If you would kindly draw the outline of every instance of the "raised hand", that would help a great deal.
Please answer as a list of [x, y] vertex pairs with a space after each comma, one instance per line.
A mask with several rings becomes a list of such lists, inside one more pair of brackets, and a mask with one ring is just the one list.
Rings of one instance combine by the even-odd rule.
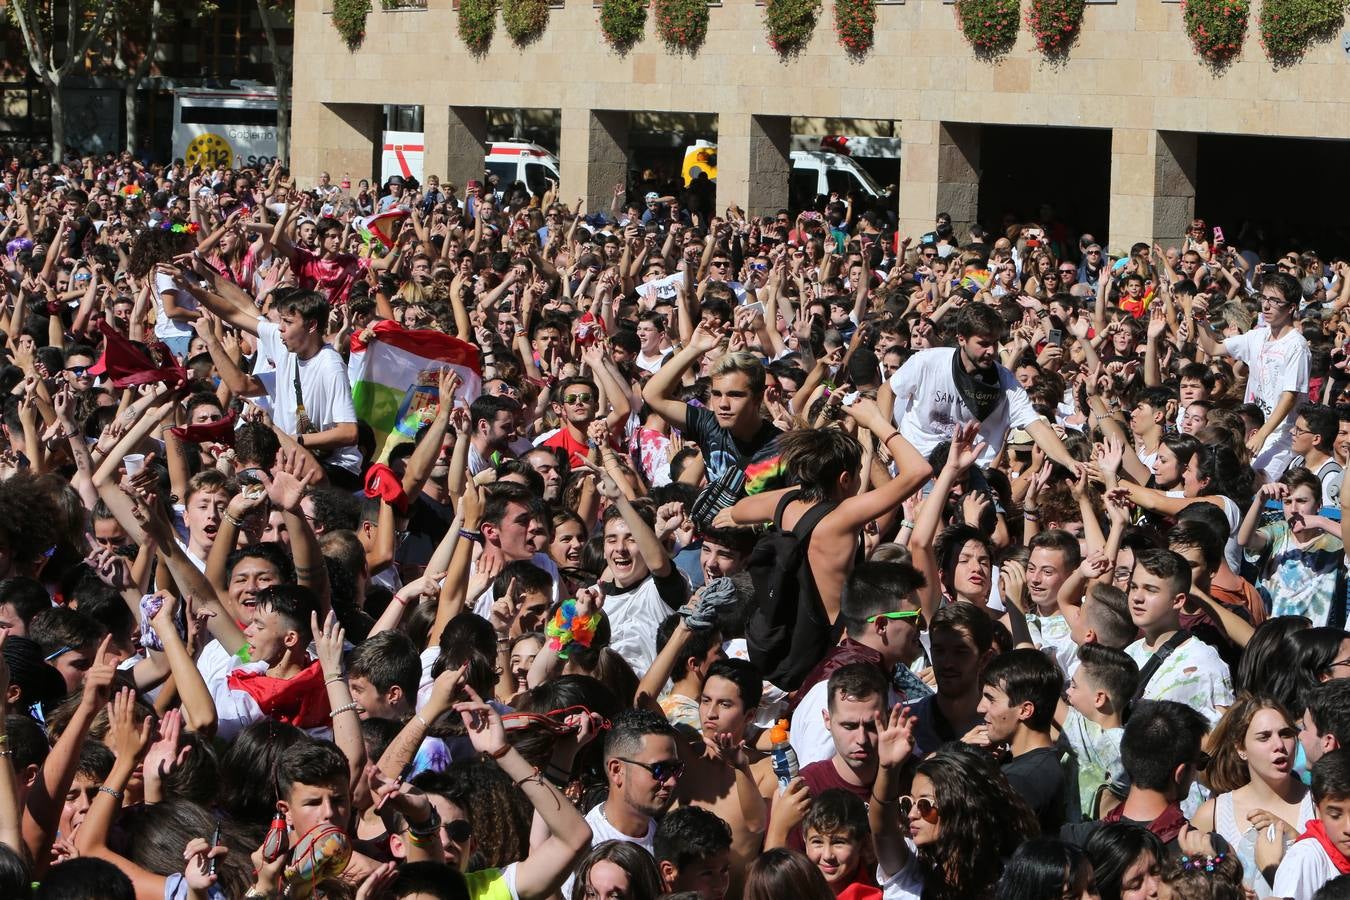
[[94, 572], [101, 582], [118, 591], [127, 590], [134, 585], [130, 563], [126, 557], [106, 548], [97, 548], [83, 560]]
[[117, 758], [140, 761], [150, 746], [153, 722], [153, 717], [147, 716], [138, 723], [135, 719], [135, 692], [129, 688], [122, 688], [107, 704], [109, 727], [105, 741]]
[[1105, 575], [1112, 567], [1111, 559], [1100, 549], [1096, 549], [1083, 560], [1078, 569], [1078, 573], [1084, 578], [1090, 581]]
[[882, 767], [892, 768], [903, 764], [913, 751], [913, 731], [918, 718], [905, 706], [896, 703], [887, 716], [876, 712], [876, 720], [878, 728], [878, 762]]
[[343, 658], [345, 631], [338, 622], [335, 611], [329, 610], [321, 629], [317, 613], [311, 611], [311, 629], [314, 636], [317, 654], [325, 680], [341, 677], [343, 673]]
[[455, 703], [453, 709], [460, 714], [471, 743], [478, 752], [498, 757], [508, 745], [505, 729], [500, 714], [492, 707], [485, 703], [473, 688], [466, 685], [464, 690], [471, 700]]
[[702, 319], [698, 324], [689, 340], [689, 346], [703, 353], [713, 350], [720, 346], [724, 336], [713, 327], [708, 319]]
[[736, 768], [743, 768], [749, 765], [748, 751], [744, 740], [737, 740], [730, 732], [719, 732], [715, 734], [704, 734], [705, 755], [710, 759], [714, 759]]
[[190, 891], [200, 896], [205, 896], [205, 892], [218, 881], [218, 876], [214, 870], [213, 861], [226, 855], [228, 851], [225, 846], [218, 845], [213, 847], [206, 838], [196, 837], [189, 841], [185, 847], [183, 855], [185, 863], [183, 874]]
[[150, 746], [144, 759], [143, 768], [147, 778], [163, 778], [186, 761], [192, 749], [191, 745], [180, 746], [183, 726], [182, 713], [176, 709], [171, 709], [160, 719], [158, 737]]
[[969, 422], [959, 427], [952, 437], [945, 468], [953, 469], [958, 473], [964, 472], [974, 465], [987, 445], [983, 441], [975, 442], [980, 422]]
[[278, 457], [278, 462], [272, 475], [259, 471], [258, 476], [265, 486], [269, 498], [275, 507], [292, 513], [300, 511], [300, 504], [306, 488], [317, 479], [317, 473], [306, 470], [304, 455], [284, 446]]
[[843, 412], [854, 420], [861, 427], [867, 428], [875, 435], [882, 435], [887, 429], [888, 419], [874, 400], [864, 397], [859, 397], [851, 403], [843, 407]]
[[116, 674], [117, 661], [115, 655], [109, 650], [113, 636], [109, 634], [103, 638], [95, 654], [94, 662], [85, 674], [82, 696], [82, 703], [96, 706], [107, 699]]

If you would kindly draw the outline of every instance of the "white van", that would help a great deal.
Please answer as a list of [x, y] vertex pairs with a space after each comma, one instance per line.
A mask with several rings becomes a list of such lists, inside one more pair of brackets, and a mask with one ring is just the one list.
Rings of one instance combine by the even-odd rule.
[[795, 150], [791, 152], [792, 167], [790, 179], [789, 203], [794, 208], [801, 208], [811, 203], [817, 195], [828, 196], [835, 192], [842, 198], [853, 192], [872, 197], [881, 197], [885, 191], [867, 171], [849, 156], [822, 150]]
[[550, 189], [549, 179], [560, 183], [560, 162], [557, 156], [537, 144], [511, 141], [491, 143], [485, 161], [486, 171], [498, 177], [498, 194], [515, 182], [522, 181], [533, 195], [542, 196]]
[[[790, 205], [797, 210], [813, 202], [816, 196], [837, 193], [842, 197], [853, 191], [872, 197], [881, 197], [885, 190], [850, 156], [825, 150], [792, 150], [790, 154], [792, 166], [790, 178]], [[695, 174], [704, 171], [713, 182], [717, 176], [717, 144], [708, 141], [700, 140], [686, 149], [682, 169], [686, 186], [690, 184]]]

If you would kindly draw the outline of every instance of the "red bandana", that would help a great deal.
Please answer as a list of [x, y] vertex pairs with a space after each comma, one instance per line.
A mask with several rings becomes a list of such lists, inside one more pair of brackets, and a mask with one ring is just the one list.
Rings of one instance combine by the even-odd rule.
[[232, 410], [221, 419], [208, 423], [176, 427], [169, 429], [174, 436], [187, 443], [215, 443], [233, 446], [234, 442], [236, 413]]
[[1305, 833], [1300, 836], [1298, 840], [1311, 839], [1316, 840], [1330, 859], [1341, 875], [1350, 874], [1350, 861], [1335, 845], [1327, 835], [1324, 824], [1318, 819], [1308, 822]]
[[[1157, 818], [1145, 825], [1146, 829], [1154, 834], [1165, 843], [1174, 840], [1187, 821], [1179, 805], [1174, 803], [1169, 805]], [[1103, 817], [1103, 821], [1108, 823], [1122, 821], [1125, 803], [1121, 803]]]
[[293, 679], [281, 679], [269, 676], [263, 672], [233, 671], [228, 677], [227, 682], [230, 689], [247, 693], [257, 702], [264, 715], [283, 723], [307, 729], [329, 724], [330, 707], [320, 663], [316, 660]]

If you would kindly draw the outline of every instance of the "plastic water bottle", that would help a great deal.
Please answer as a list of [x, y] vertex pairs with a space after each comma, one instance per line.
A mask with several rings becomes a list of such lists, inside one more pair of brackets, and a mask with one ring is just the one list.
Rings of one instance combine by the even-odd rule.
[[773, 727], [770, 734], [772, 746], [772, 768], [778, 779], [780, 792], [785, 789], [789, 782], [799, 774], [799, 762], [796, 754], [789, 742], [788, 721], [781, 718]]

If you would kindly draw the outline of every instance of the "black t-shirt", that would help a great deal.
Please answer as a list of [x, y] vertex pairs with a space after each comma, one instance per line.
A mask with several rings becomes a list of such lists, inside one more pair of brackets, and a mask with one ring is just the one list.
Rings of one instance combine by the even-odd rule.
[[396, 552], [396, 560], [402, 571], [424, 567], [431, 557], [455, 517], [453, 505], [436, 503], [420, 492], [409, 504], [409, 517], [406, 537], [399, 545]]
[[1004, 763], [1002, 770], [1010, 785], [1028, 804], [1039, 820], [1042, 834], [1056, 834], [1065, 822], [1066, 799], [1065, 794], [1065, 775], [1060, 763], [1060, 751], [1054, 747], [1045, 747], [1029, 751]]
[[746, 473], [745, 488], [747, 493], [756, 493], [779, 487], [782, 478], [777, 465], [777, 440], [781, 434], [780, 430], [766, 421], [748, 441], [741, 442], [718, 424], [715, 415], [707, 408], [688, 405], [687, 410], [684, 437], [697, 443], [703, 451], [709, 484], [716, 483], [728, 469], [738, 469]]

